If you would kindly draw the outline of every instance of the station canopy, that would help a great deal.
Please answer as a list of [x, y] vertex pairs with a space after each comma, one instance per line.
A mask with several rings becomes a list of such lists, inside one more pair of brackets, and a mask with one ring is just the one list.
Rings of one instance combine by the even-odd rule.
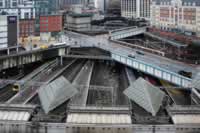
[[29, 120], [31, 116], [30, 112], [20, 111], [0, 111], [0, 121], [28, 121]]
[[43, 108], [45, 112], [46, 113], [50, 113], [48, 112], [54, 109], [72, 97], [78, 92], [76, 88], [65, 78], [62, 76], [61, 76], [47, 85], [43, 87], [40, 88], [39, 92], [38, 92], [41, 103]]
[[0, 121], [29, 121], [31, 117], [31, 116], [34, 111], [36, 107], [35, 105], [31, 105], [25, 104], [27, 105], [15, 104], [0, 104]]
[[165, 95], [161, 90], [150, 83], [142, 78], [139, 78], [134, 82], [123, 92], [128, 98], [132, 100], [147, 111], [148, 112], [149, 112], [154, 116], [156, 115], [159, 110], [160, 107], [162, 103], [163, 99]]
[[69, 113], [67, 119], [67, 123], [85, 124], [131, 124], [131, 115], [129, 114], [110, 114], [94, 113]]
[[172, 118], [173, 123], [176, 124], [199, 124], [200, 122], [200, 115], [198, 114], [176, 114], [178, 115], [173, 115]]

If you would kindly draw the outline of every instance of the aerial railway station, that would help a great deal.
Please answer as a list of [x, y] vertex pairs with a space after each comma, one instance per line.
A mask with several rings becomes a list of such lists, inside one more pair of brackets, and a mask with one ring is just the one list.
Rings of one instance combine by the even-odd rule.
[[[79, 36], [76, 46], [56, 47], [44, 50], [46, 52], [39, 61], [32, 61], [30, 68], [30, 62], [24, 62], [23, 67], [18, 67], [18, 77], [14, 77], [9, 71], [16, 66], [10, 66], [9, 70], [3, 69], [1, 84], [0, 97], [1, 102], [0, 107], [0, 131], [5, 132], [17, 132], [22, 133], [33, 132], [44, 133], [48, 132], [63, 133], [78, 133], [76, 132], [86, 133], [90, 132], [95, 133], [115, 132], [124, 133], [152, 133], [183, 133], [200, 132], [200, 112], [199, 101], [200, 101], [198, 69], [196, 67], [185, 64], [179, 67], [176, 67], [181, 63], [176, 61], [172, 61], [175, 65], [171, 66], [161, 65], [148, 59], [147, 54], [151, 57], [159, 60], [163, 59], [163, 65], [169, 60], [162, 56], [154, 55], [145, 51], [140, 51], [145, 55], [142, 55], [129, 47], [116, 44], [118, 40], [110, 41], [101, 36], [92, 37], [73, 33], [69, 33], [71, 38]], [[187, 77], [178, 73], [181, 69], [186, 70], [192, 70], [192, 77]], [[51, 57], [51, 49], [57, 50], [55, 57]], [[127, 56], [131, 53], [135, 53], [135, 58]], [[122, 34], [124, 29], [114, 33]], [[78, 42], [82, 39], [88, 37], [86, 41]], [[13, 57], [24, 56], [23, 55], [12, 55]], [[5, 73], [10, 76], [4, 78]], [[41, 55], [44, 51], [39, 51]], [[130, 32], [134, 32], [133, 28]], [[106, 43], [110, 43], [109, 47]]]

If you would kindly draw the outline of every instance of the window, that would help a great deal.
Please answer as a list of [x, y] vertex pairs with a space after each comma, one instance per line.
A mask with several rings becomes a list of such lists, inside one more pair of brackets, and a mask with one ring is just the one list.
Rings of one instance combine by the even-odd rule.
[[12, 6], [15, 7], [17, 6], [17, 2], [15, 1], [13, 1]]
[[0, 0], [0, 7], [3, 7], [3, 0]]
[[27, 19], [29, 18], [29, 13], [24, 13], [24, 18]]

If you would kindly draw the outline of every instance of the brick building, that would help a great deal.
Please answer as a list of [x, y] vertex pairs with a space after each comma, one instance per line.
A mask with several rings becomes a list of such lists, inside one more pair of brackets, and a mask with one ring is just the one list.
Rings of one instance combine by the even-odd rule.
[[63, 24], [62, 15], [47, 15], [43, 16], [40, 16], [40, 32], [60, 32], [62, 30], [63, 26]]
[[35, 35], [35, 19], [21, 19], [19, 22], [19, 36], [22, 37], [27, 37], [31, 35]]
[[200, 33], [200, 1], [198, 0], [155, 0], [152, 2], [151, 9], [151, 25], [156, 27], [157, 28], [165, 30], [169, 30], [169, 31], [173, 30], [175, 31], [180, 30], [184, 32], [190, 32], [195, 34], [196, 33], [199, 37]]

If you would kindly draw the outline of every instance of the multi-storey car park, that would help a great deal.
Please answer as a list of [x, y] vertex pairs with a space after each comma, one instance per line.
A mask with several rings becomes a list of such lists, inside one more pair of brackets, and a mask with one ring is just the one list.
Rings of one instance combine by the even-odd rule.
[[[198, 66], [190, 65], [169, 59], [161, 55], [153, 54], [137, 49], [140, 53], [131, 48], [121, 44], [117, 44], [116, 40], [108, 41], [108, 35], [89, 36], [68, 32], [65, 35], [72, 38], [77, 42], [69, 46], [58, 46], [44, 50], [40, 50], [17, 53], [13, 52], [0, 58], [1, 64], [1, 82], [0, 99], [2, 104], [0, 104], [0, 131], [5, 133], [10, 132], [18, 132], [22, 133], [35, 132], [41, 133], [46, 132], [65, 133], [85, 133], [91, 132], [94, 133], [105, 133], [109, 132], [130, 133], [136, 132], [141, 133], [164, 133], [183, 133], [200, 132], [200, 126], [199, 113], [200, 109], [199, 104], [200, 98], [199, 89]], [[117, 31], [111, 34], [111, 38], [122, 36], [126, 36], [126, 34], [132, 34], [135, 29], [128, 33], [126, 28], [125, 33], [120, 35], [123, 30]], [[193, 77], [189, 78], [178, 73], [181, 69], [188, 70], [192, 70]], [[13, 75], [10, 70], [14, 70], [18, 66], [17, 76]], [[131, 57], [130, 54], [135, 55]], [[166, 65], [170, 63], [173, 65]]]

